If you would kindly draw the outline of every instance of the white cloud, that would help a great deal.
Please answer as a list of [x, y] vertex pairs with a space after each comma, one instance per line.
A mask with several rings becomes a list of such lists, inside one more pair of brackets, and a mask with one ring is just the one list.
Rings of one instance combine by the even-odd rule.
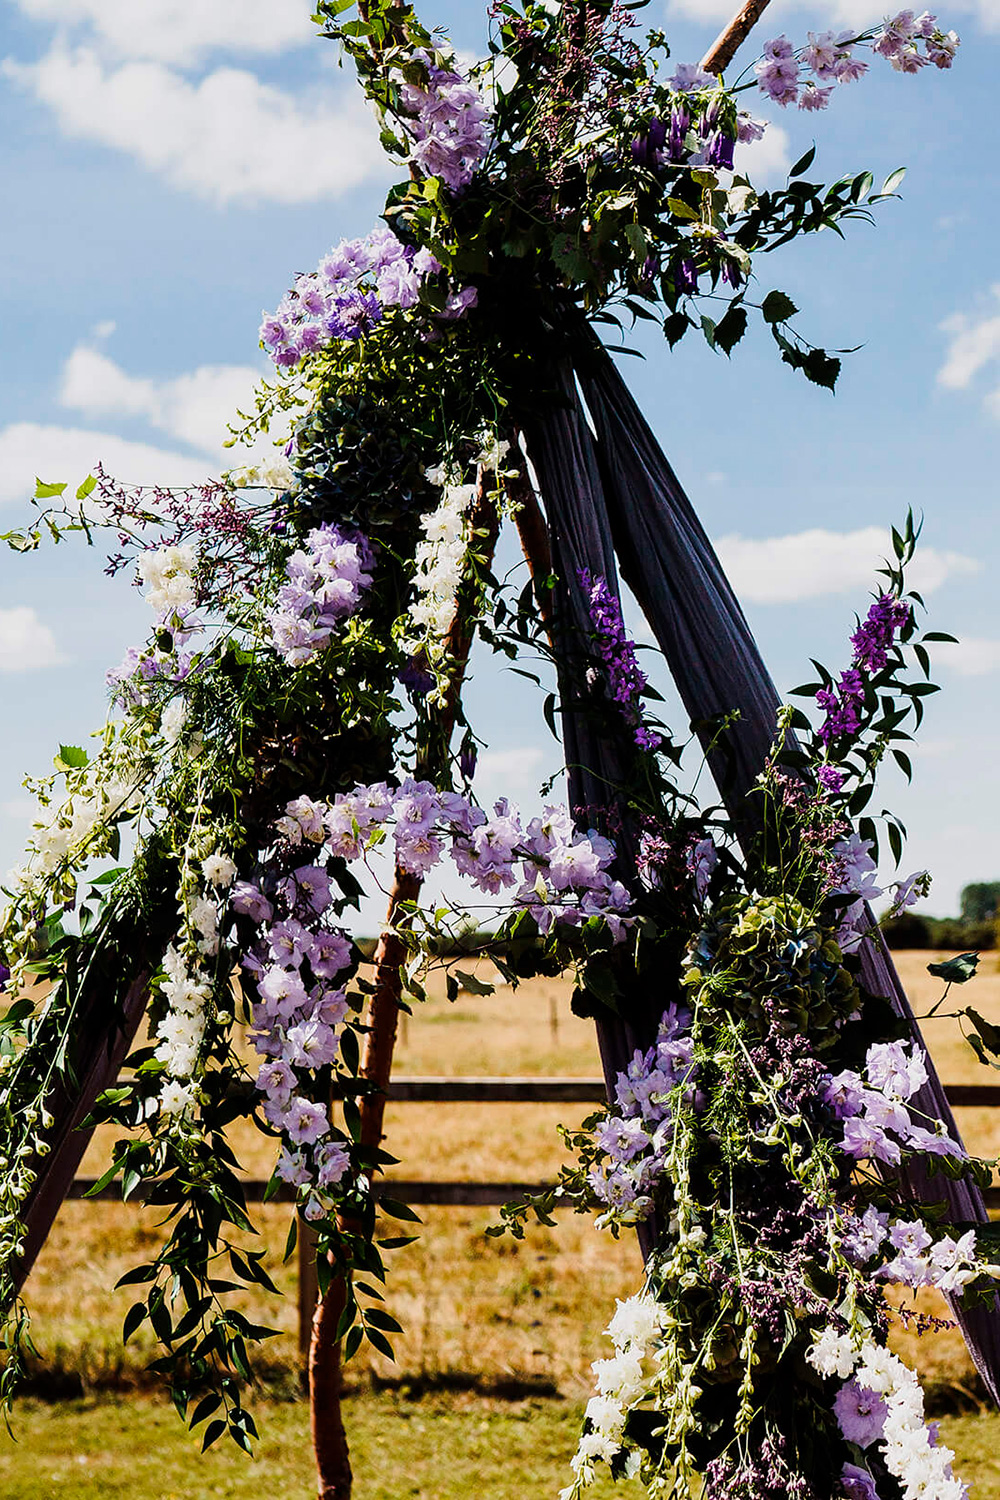
[[210, 476], [211, 467], [204, 458], [195, 458], [121, 438], [113, 434], [25, 422], [11, 425], [0, 431], [0, 504], [25, 500], [33, 496], [36, 476], [50, 483], [65, 481], [75, 488], [100, 460], [106, 470], [124, 483], [177, 485], [199, 483]]
[[204, 366], [172, 380], [159, 381], [130, 375], [108, 356], [82, 344], [72, 351], [63, 368], [60, 395], [62, 405], [91, 417], [121, 415], [140, 416], [180, 440], [221, 460], [229, 422], [235, 421], [237, 410], [246, 411], [252, 404], [252, 393], [261, 373], [251, 366]]
[[210, 49], [223, 49], [229, 52], [270, 54], [311, 41], [317, 34], [309, 16], [313, 6], [306, 0], [196, 0], [77, 0], [15, 0], [22, 12], [34, 20], [56, 23], [61, 27], [84, 25], [93, 30], [107, 48], [122, 57], [188, 64]]
[[[716, 548], [737, 595], [750, 602], [760, 604], [793, 602], [873, 585], [875, 569], [890, 551], [890, 535], [882, 528], [873, 526], [842, 534], [818, 528], [789, 535], [751, 540], [732, 533], [717, 540]], [[951, 577], [972, 574], [981, 567], [977, 561], [959, 553], [922, 546], [908, 572], [909, 582], [923, 592], [931, 592]]]
[[[883, 12], [869, 0], [835, 0], [819, 15], [813, 0], [771, 0], [766, 19], [756, 27], [748, 43], [740, 51], [735, 72], [758, 54], [764, 40], [786, 30], [793, 42], [805, 42], [805, 25], [826, 26], [836, 23], [859, 30], [869, 27]], [[730, 21], [735, 8], [731, 0], [670, 0], [667, 11], [669, 18], [686, 18], [703, 22], [708, 27]], [[943, 25], [954, 24], [956, 10], [973, 14], [986, 31], [1000, 29], [1000, 0], [955, 0]], [[791, 21], [787, 19], [796, 12], [805, 13]], [[714, 34], [705, 37], [705, 51]]]
[[19, 796], [0, 802], [0, 813], [7, 819], [20, 822], [27, 822], [38, 812], [38, 804], [33, 798], [26, 796]]
[[157, 62], [130, 62], [117, 67], [107, 66], [93, 49], [56, 46], [36, 64], [4, 60], [1, 70], [53, 110], [64, 134], [127, 152], [173, 185], [216, 203], [303, 203], [338, 197], [384, 170], [385, 161], [374, 120], [357, 92], [295, 98], [242, 69], [218, 68], [195, 84]]
[[25, 606], [0, 610], [0, 672], [21, 672], [57, 665], [67, 660], [59, 650], [52, 630], [39, 619], [35, 609]]
[[[978, 319], [967, 314], [959, 313], [948, 318], [939, 327], [951, 337], [945, 361], [938, 372], [938, 383], [949, 389], [967, 389], [983, 367], [1000, 357], [1000, 314], [984, 315]], [[991, 288], [992, 297], [1000, 300], [1000, 282]]]
[[[769, 121], [764, 135], [759, 141], [738, 145], [734, 157], [735, 170], [747, 176], [753, 184], [771, 184], [784, 181], [793, 160], [791, 150], [789, 133], [781, 126]], [[751, 113], [758, 119], [757, 112], [751, 108]]]
[[990, 674], [1000, 668], [1000, 640], [973, 636], [963, 636], [957, 644], [941, 643], [935, 646], [935, 657], [944, 665], [962, 676], [980, 676]]
[[499, 750], [487, 750], [480, 756], [477, 767], [477, 780], [487, 781], [503, 790], [507, 788], [523, 789], [538, 782], [545, 758], [543, 750], [536, 746], [525, 746]]

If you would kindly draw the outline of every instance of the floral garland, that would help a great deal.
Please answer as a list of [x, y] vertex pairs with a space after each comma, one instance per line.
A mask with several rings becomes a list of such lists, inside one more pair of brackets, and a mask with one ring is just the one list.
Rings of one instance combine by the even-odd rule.
[[[479, 807], [471, 787], [477, 739], [458, 692], [473, 638], [510, 660], [546, 648], [537, 600], [492, 575], [493, 536], [517, 504], [498, 495], [520, 430], [550, 399], [536, 354], [561, 333], [567, 304], [604, 317], [654, 315], [672, 346], [693, 326], [729, 354], [758, 312], [787, 364], [832, 387], [840, 361], [791, 330], [795, 307], [780, 290], [747, 300], [760, 255], [792, 238], [870, 214], [899, 178], [875, 193], [867, 174], [812, 185], [804, 157], [783, 190], [759, 193], [734, 167], [736, 146], [764, 129], [739, 103], [746, 87], [812, 109], [865, 67], [855, 49], [869, 43], [903, 71], [950, 64], [958, 38], [910, 12], [855, 38], [814, 36], [800, 57], [782, 38], [768, 45], [753, 82], [730, 85], [687, 64], [662, 74], [663, 37], [640, 44], [622, 6], [496, 0], [488, 61], [464, 72], [403, 0], [369, 0], [364, 20], [344, 22], [340, 0], [320, 1], [320, 19], [357, 64], [389, 150], [408, 168], [371, 236], [341, 243], [264, 318], [260, 338], [276, 369], [239, 436], [270, 434], [276, 455], [194, 491], [128, 490], [99, 471], [67, 499], [64, 486], [39, 486], [40, 518], [3, 538], [16, 551], [104, 524], [115, 538], [109, 573], [132, 565], [155, 615], [149, 638], [108, 675], [113, 711], [94, 755], [63, 745], [53, 777], [33, 783], [42, 807], [24, 869], [9, 880], [0, 939], [12, 1002], [0, 1023], [0, 1302], [8, 1319], [0, 1401], [8, 1405], [24, 1365], [29, 1315], [16, 1294], [27, 1210], [52, 1144], [56, 1102], [98, 994], [107, 1013], [139, 986], [152, 992], [152, 1038], [133, 1051], [128, 1078], [99, 1099], [90, 1118], [122, 1128], [105, 1182], [153, 1183], [172, 1227], [165, 1244], [127, 1279], [139, 1289], [125, 1331], [148, 1321], [165, 1350], [159, 1363], [190, 1423], [249, 1448], [256, 1429], [242, 1402], [254, 1329], [225, 1305], [216, 1264], [225, 1253], [239, 1282], [270, 1286], [259, 1259], [228, 1238], [251, 1224], [228, 1128], [242, 1114], [277, 1142], [274, 1184], [289, 1183], [317, 1232], [321, 1265], [342, 1280], [346, 1355], [365, 1338], [385, 1353], [392, 1321], [365, 1289], [384, 1275], [373, 1185], [387, 1158], [358, 1128], [369, 1085], [360, 1066], [373, 993], [345, 921], [382, 846], [391, 847], [399, 888], [411, 892], [446, 860], [488, 902], [482, 947], [505, 979], [571, 971], [581, 1009], [597, 1012], [672, 978], [658, 1032], [619, 1076], [613, 1108], [570, 1137], [577, 1157], [553, 1192], [597, 1213], [610, 1232], [640, 1221], [657, 1239], [644, 1286], [611, 1320], [615, 1357], [600, 1364], [569, 1495], [587, 1487], [600, 1461], [661, 1497], [830, 1497], [840, 1500], [959, 1500], [947, 1454], [929, 1440], [912, 1383], [885, 1352], [885, 1283], [938, 1286], [969, 1304], [993, 1294], [986, 1230], [951, 1238], [931, 1212], [893, 1200], [880, 1169], [911, 1161], [976, 1182], [986, 1174], [917, 1109], [922, 1055], [859, 979], [869, 900], [891, 888], [898, 907], [926, 889], [926, 873], [880, 886], [879, 825], [867, 809], [887, 755], [908, 773], [906, 742], [920, 720], [930, 664], [903, 573], [917, 537], [909, 520], [882, 590], [852, 636], [852, 665], [805, 687], [822, 721], [783, 711], [771, 760], [748, 803], [762, 813], [758, 843], [744, 850], [719, 812], [702, 812], [681, 778], [681, 746], [647, 714], [648, 687], [608, 578], [581, 576], [590, 612], [573, 651], [586, 665], [587, 708], [626, 749], [617, 811], [638, 836], [638, 877], [586, 809]], [[427, 910], [394, 887], [389, 931], [399, 1002], [420, 1001], [428, 967], [443, 965], [454, 996], [455, 935], [473, 921], [464, 908]], [[958, 1012], [983, 1057], [997, 1040], [969, 1006]], [[258, 1063], [250, 1075], [235, 1030], [247, 1021]], [[125, 868], [97, 869], [118, 858], [126, 824], [137, 846]], [[898, 861], [903, 831], [888, 817], [883, 834]], [[510, 1205], [504, 1220], [518, 1233], [530, 1206]], [[29, 975], [50, 986], [43, 1002], [23, 993]]]

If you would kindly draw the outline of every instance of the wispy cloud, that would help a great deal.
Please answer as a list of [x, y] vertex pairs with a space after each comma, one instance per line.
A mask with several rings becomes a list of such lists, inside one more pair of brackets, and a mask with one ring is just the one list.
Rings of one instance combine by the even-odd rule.
[[224, 50], [232, 54], [273, 54], [288, 48], [306, 44], [316, 37], [309, 0], [177, 0], [45, 0], [15, 0], [22, 13], [35, 20], [57, 24], [62, 28], [80, 28], [120, 57], [189, 64], [212, 50]]
[[23, 606], [9, 609], [0, 609], [0, 673], [19, 673], [58, 665], [67, 659], [59, 649], [53, 631], [39, 617], [34, 608]]
[[[1000, 357], [1000, 312], [985, 310], [979, 317], [964, 313], [956, 313], [941, 323], [941, 330], [950, 335], [946, 357], [938, 372], [938, 383], [948, 389], [963, 390], [969, 387], [982, 370]], [[1000, 300], [1000, 282], [991, 288], [991, 298], [994, 303]], [[994, 393], [992, 399], [997, 400], [999, 393]]]
[[[787, 603], [871, 587], [875, 569], [890, 551], [890, 534], [883, 528], [874, 526], [843, 533], [818, 528], [770, 538], [748, 539], [732, 533], [717, 540], [716, 548], [738, 597], [759, 604]], [[978, 572], [980, 562], [961, 553], [928, 547], [920, 547], [908, 574], [913, 586], [930, 593], [950, 578]]]
[[495, 750], [486, 750], [480, 757], [477, 769], [477, 781], [489, 783], [491, 790], [516, 789], [520, 791], [539, 782], [546, 759], [543, 750], [536, 746], [522, 746]]
[[2, 71], [52, 110], [64, 135], [123, 151], [176, 187], [219, 204], [304, 203], [339, 197], [386, 169], [376, 126], [357, 90], [294, 97], [240, 68], [220, 67], [193, 82], [158, 61], [110, 63], [91, 47], [71, 48], [59, 41], [35, 64], [4, 60]]
[[935, 657], [945, 666], [962, 676], [984, 676], [1000, 670], [1000, 639], [972, 636], [962, 636], [956, 644], [941, 643], [935, 647]]
[[238, 410], [247, 410], [261, 372], [249, 366], [204, 366], [173, 379], [157, 380], [130, 374], [104, 353], [84, 344], [74, 349], [62, 368], [60, 403], [89, 417], [139, 416], [179, 440], [220, 459], [230, 423], [234, 421]]
[[27, 422], [12, 424], [0, 431], [0, 504], [28, 500], [34, 493], [36, 476], [50, 483], [65, 482], [75, 487], [90, 473], [99, 460], [107, 471], [128, 484], [182, 485], [199, 483], [209, 477], [213, 466], [205, 459], [193, 458], [173, 451], [127, 440], [111, 433]]

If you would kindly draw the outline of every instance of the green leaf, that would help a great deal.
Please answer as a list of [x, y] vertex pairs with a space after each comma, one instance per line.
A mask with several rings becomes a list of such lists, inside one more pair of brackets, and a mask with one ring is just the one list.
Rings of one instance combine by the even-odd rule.
[[66, 482], [54, 484], [46, 483], [36, 476], [36, 480], [35, 499], [44, 499], [62, 496], [67, 487]]
[[147, 1309], [144, 1303], [140, 1302], [135, 1304], [130, 1308], [123, 1321], [122, 1338], [123, 1344], [127, 1344], [129, 1340], [147, 1316]]
[[365, 1333], [370, 1343], [389, 1359], [395, 1362], [394, 1352], [387, 1338], [375, 1328], [366, 1325]]
[[420, 1218], [410, 1206], [390, 1197], [379, 1195], [378, 1206], [381, 1212], [387, 1216], [411, 1222], [420, 1223]]
[[729, 356], [734, 346], [743, 338], [746, 331], [748, 319], [746, 311], [742, 306], [731, 306], [723, 318], [716, 326], [714, 336], [714, 344]]
[[663, 331], [672, 349], [686, 333], [691, 325], [690, 319], [684, 312], [677, 312], [665, 318], [663, 324]]
[[881, 194], [886, 195], [894, 193], [905, 177], [907, 171], [907, 167], [901, 167], [894, 170], [885, 180], [881, 189]]
[[675, 197], [670, 197], [667, 201], [667, 207], [675, 217], [688, 221], [697, 221], [700, 217], [699, 211], [693, 208], [683, 200]]
[[219, 1419], [214, 1419], [208, 1426], [204, 1434], [201, 1451], [203, 1453], [211, 1446], [226, 1432], [227, 1426], [226, 1421]]
[[463, 989], [472, 995], [492, 995], [495, 991], [495, 985], [482, 981], [475, 975], [463, 970], [455, 969], [455, 976]]
[[802, 357], [801, 366], [806, 376], [811, 382], [834, 391], [841, 369], [841, 360], [828, 355], [821, 349], [812, 349]]
[[96, 487], [97, 482], [95, 476], [89, 475], [76, 490], [76, 498], [79, 502], [85, 500], [93, 491]]
[[806, 172], [813, 163], [816, 153], [816, 148], [814, 144], [790, 169], [788, 176], [791, 178], [799, 176]]
[[58, 769], [82, 768], [87, 766], [89, 762], [89, 756], [82, 748], [74, 746], [60, 745], [58, 755], [55, 759], [55, 763]]
[[761, 312], [765, 321], [772, 324], [788, 321], [799, 309], [786, 294], [777, 290], [773, 290], [765, 297], [761, 307]]
[[972, 1022], [986, 1049], [995, 1057], [1000, 1057], [1000, 1027], [989, 1022], [977, 1011], [971, 1007], [965, 1010], [965, 1014]]
[[978, 952], [965, 952], [948, 960], [926, 965], [930, 974], [943, 979], [950, 984], [962, 984], [974, 977], [978, 967], [980, 956]]

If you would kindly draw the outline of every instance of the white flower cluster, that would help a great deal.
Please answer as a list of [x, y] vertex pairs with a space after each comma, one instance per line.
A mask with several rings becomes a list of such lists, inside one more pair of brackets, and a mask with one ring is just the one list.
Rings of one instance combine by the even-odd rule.
[[158, 1094], [161, 1116], [178, 1117], [190, 1111], [196, 1101], [196, 1080], [207, 1023], [207, 1006], [212, 994], [212, 982], [203, 960], [218, 954], [220, 945], [218, 930], [219, 902], [208, 890], [212, 888], [221, 895], [232, 883], [237, 869], [229, 856], [216, 852], [201, 861], [201, 880], [182, 879], [181, 898], [183, 925], [176, 943], [168, 948], [163, 963], [166, 976], [159, 987], [168, 1007], [156, 1031], [156, 1057], [164, 1066], [166, 1076]]
[[150, 549], [138, 557], [139, 573], [147, 589], [145, 597], [160, 621], [182, 616], [195, 604], [196, 593], [193, 576], [195, 564], [195, 548], [189, 544]]
[[57, 804], [50, 804], [33, 823], [33, 833], [27, 850], [29, 871], [49, 875], [75, 855], [88, 855], [88, 847], [98, 827], [134, 806], [136, 795], [134, 788], [120, 782], [99, 783], [96, 777], [88, 777], [81, 780], [64, 800]]
[[[903, 1500], [968, 1500], [968, 1487], [952, 1473], [953, 1451], [935, 1443], [935, 1432], [925, 1423], [923, 1393], [916, 1375], [891, 1351], [869, 1340], [857, 1348], [851, 1334], [839, 1334], [829, 1327], [816, 1338], [806, 1357], [816, 1370], [824, 1376], [850, 1380], [863, 1391], [873, 1393], [885, 1407], [879, 1435], [871, 1439], [879, 1443], [885, 1465], [902, 1486]], [[845, 1433], [853, 1442], [859, 1439], [849, 1431]], [[866, 1448], [870, 1444], [862, 1440], [858, 1445]]]
[[476, 485], [450, 483], [444, 466], [428, 471], [428, 479], [443, 491], [437, 507], [423, 518], [423, 539], [416, 547], [415, 598], [407, 612], [415, 634], [403, 644], [413, 655], [422, 650], [432, 668], [440, 666], [444, 656], [444, 642], [455, 616], [457, 595], [463, 576], [471, 535], [468, 514], [476, 497]]
[[[576, 1478], [574, 1483], [560, 1492], [559, 1500], [573, 1500], [596, 1480], [595, 1461], [611, 1462], [624, 1446], [624, 1428], [629, 1410], [643, 1400], [656, 1381], [655, 1362], [664, 1310], [647, 1292], [641, 1292], [623, 1302], [619, 1300], [606, 1332], [614, 1344], [615, 1356], [592, 1363], [598, 1393], [588, 1401], [585, 1416], [590, 1429], [582, 1435], [571, 1465]], [[636, 1477], [641, 1466], [641, 1452], [634, 1450], [628, 1454], [624, 1467], [624, 1477]]]

